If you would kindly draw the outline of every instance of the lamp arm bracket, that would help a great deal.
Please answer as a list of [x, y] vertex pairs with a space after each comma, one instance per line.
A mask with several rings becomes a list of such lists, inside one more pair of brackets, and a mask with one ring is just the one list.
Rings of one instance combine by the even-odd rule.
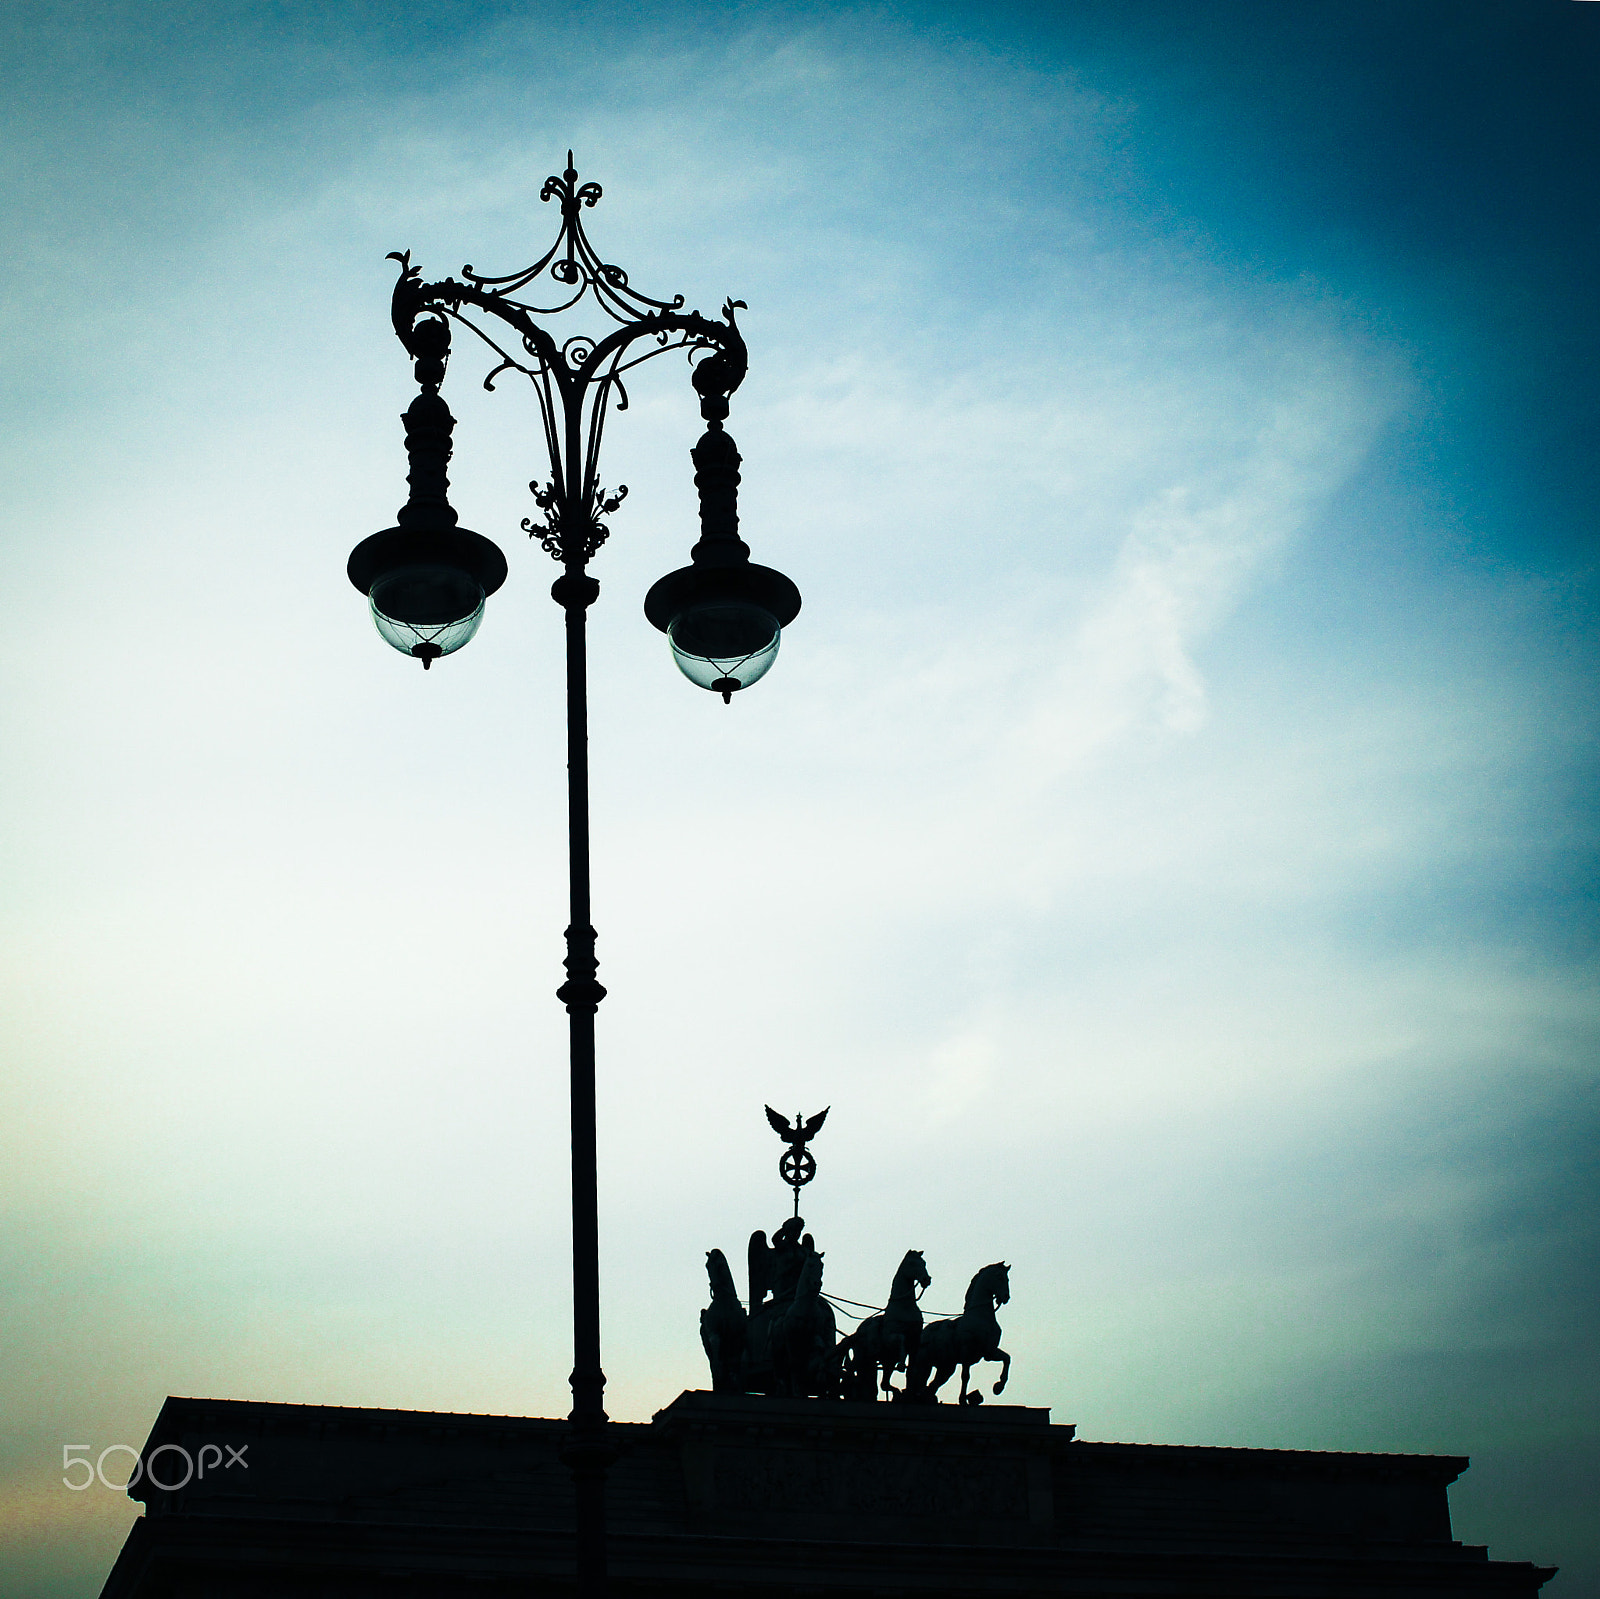
[[[528, 268], [505, 276], [489, 278], [464, 265], [460, 277], [426, 283], [408, 251], [389, 254], [400, 266], [390, 305], [395, 334], [414, 361], [417, 383], [437, 393], [449, 357], [452, 322], [462, 323], [499, 358], [485, 380], [486, 389], [507, 369], [528, 376], [538, 396], [551, 468], [549, 483], [531, 485], [544, 520], [522, 524], [558, 560], [581, 567], [607, 537], [602, 517], [616, 509], [627, 489], [609, 493], [598, 485], [598, 453], [608, 407], [628, 408], [622, 373], [669, 350], [684, 349], [707, 428], [720, 434], [731, 397], [746, 376], [749, 355], [735, 315], [745, 302], [726, 300], [719, 320], [683, 308], [683, 295], [658, 300], [632, 287], [623, 268], [602, 260], [588, 240], [581, 218], [602, 196], [598, 183], [579, 183], [569, 151], [567, 170], [546, 180], [540, 199], [560, 201], [561, 225], [553, 246]], [[598, 309], [618, 325], [602, 337], [577, 334], [560, 344], [539, 322], [563, 313], [592, 293]], [[469, 312], [490, 316], [514, 333], [521, 346], [493, 337]], [[548, 306], [514, 297], [554, 287]]]
[[[526, 308], [502, 296], [453, 279], [422, 284], [419, 271], [397, 253], [391, 257], [403, 261], [392, 299], [392, 318], [398, 338], [409, 352], [416, 356], [416, 320], [432, 310], [454, 315], [492, 346], [509, 366], [521, 366], [460, 312], [470, 305], [503, 321], [520, 335], [525, 350], [552, 374], [564, 396], [582, 391], [608, 373], [623, 370], [675, 347], [716, 352], [696, 365], [693, 383], [702, 400], [719, 395], [725, 400], [741, 385], [748, 368], [748, 351], [734, 314], [745, 302], [729, 300], [724, 307], [724, 320], [713, 320], [698, 312], [654, 311], [619, 327], [597, 342], [581, 336], [558, 348], [551, 335], [534, 321]], [[659, 346], [625, 362], [611, 363], [639, 339], [654, 335]]]

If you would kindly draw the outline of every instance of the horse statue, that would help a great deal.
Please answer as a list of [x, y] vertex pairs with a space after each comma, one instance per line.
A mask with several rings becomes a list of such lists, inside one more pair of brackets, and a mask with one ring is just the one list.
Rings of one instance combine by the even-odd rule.
[[786, 1304], [774, 1306], [768, 1341], [773, 1377], [773, 1391], [790, 1396], [837, 1397], [837, 1373], [831, 1362], [837, 1334], [832, 1308], [820, 1295], [823, 1273], [823, 1254], [813, 1250], [803, 1258], [794, 1291]]
[[998, 1397], [1008, 1381], [1011, 1358], [999, 1345], [1001, 1331], [995, 1313], [998, 1306], [1009, 1301], [1009, 1266], [1002, 1261], [982, 1268], [970, 1281], [961, 1317], [932, 1323], [923, 1329], [917, 1348], [910, 1359], [903, 1399], [917, 1403], [937, 1403], [937, 1391], [960, 1364], [961, 1370], [961, 1405], [982, 1403], [980, 1391], [967, 1392], [970, 1367], [982, 1360], [1003, 1361], [1003, 1372], [991, 1391]]
[[701, 1340], [710, 1365], [714, 1392], [744, 1393], [742, 1374], [744, 1357], [748, 1339], [748, 1318], [739, 1298], [734, 1278], [725, 1256], [719, 1248], [707, 1252], [706, 1265], [713, 1301], [700, 1315]]
[[918, 1288], [925, 1289], [932, 1283], [921, 1251], [908, 1249], [894, 1276], [885, 1311], [866, 1319], [837, 1346], [836, 1356], [841, 1366], [843, 1395], [847, 1398], [871, 1401], [879, 1392], [898, 1396], [891, 1383], [892, 1372], [905, 1370], [922, 1334], [923, 1317], [918, 1304]]

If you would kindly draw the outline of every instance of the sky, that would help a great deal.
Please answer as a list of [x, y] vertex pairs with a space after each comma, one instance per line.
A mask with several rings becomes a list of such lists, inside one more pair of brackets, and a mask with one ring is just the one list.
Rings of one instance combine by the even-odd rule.
[[1599, 5], [1587, 0], [1085, 0], [1049, 5], [18, 3], [0, 13], [4, 273], [0, 675], [1, 1591], [41, 1599], [96, 1594], [137, 1508], [115, 1491], [62, 1486], [62, 1446], [141, 1444], [165, 1395], [564, 1415], [568, 1344], [561, 637], [551, 562], [517, 531], [543, 468], [532, 397], [457, 353], [444, 391], [457, 416], [453, 503], [511, 562], [475, 641], [424, 675], [379, 640], [342, 566], [405, 497], [399, 414], [415, 389], [387, 319], [395, 249], [432, 276], [512, 272], [544, 252], [556, 222], [538, 190], [567, 154], [604, 189], [589, 235], [647, 293], [712, 311], [736, 297], [752, 363], [727, 425], [743, 452], [742, 534], [805, 595], [772, 672], [729, 707], [679, 676], [640, 603], [694, 540], [694, 396], [675, 357], [644, 367], [608, 429], [603, 480], [631, 488], [597, 563], [591, 670], [605, 1350], [611, 1414], [640, 1421], [703, 1375], [704, 1252], [776, 1227], [790, 1207], [761, 1107], [829, 1114], [805, 1208], [834, 1294], [879, 1303], [906, 1248], [924, 1250], [941, 1310], [989, 1260], [1011, 1262], [1008, 1395], [1102, 1440], [1471, 1455], [1452, 1497], [1457, 1538], [1562, 1569], [1556, 1599], [1600, 1596], [1594, 863]]

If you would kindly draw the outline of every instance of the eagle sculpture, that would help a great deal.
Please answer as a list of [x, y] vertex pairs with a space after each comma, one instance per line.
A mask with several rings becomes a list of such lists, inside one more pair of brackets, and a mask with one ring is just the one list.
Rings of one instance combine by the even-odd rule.
[[769, 1106], [764, 1107], [770, 1124], [779, 1137], [798, 1150], [803, 1148], [822, 1126], [831, 1106], [804, 1121], [800, 1113], [796, 1113], [793, 1127], [789, 1126], [786, 1118]]

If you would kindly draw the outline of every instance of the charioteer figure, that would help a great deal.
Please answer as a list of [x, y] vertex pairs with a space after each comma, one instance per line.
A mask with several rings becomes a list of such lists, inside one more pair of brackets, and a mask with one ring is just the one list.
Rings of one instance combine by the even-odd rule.
[[808, 1255], [816, 1253], [812, 1235], [803, 1232], [805, 1220], [797, 1215], [787, 1221], [775, 1232], [769, 1246], [766, 1233], [759, 1230], [752, 1234], [747, 1249], [749, 1308], [753, 1314], [761, 1309], [770, 1292], [773, 1302], [787, 1303], [792, 1300]]
[[769, 1245], [765, 1231], [754, 1232], [748, 1244], [749, 1310], [741, 1304], [726, 1256], [717, 1248], [706, 1254], [713, 1303], [701, 1315], [702, 1342], [711, 1366], [714, 1391], [814, 1397], [838, 1397], [838, 1365], [831, 1358], [838, 1339], [833, 1307], [821, 1295], [823, 1257], [798, 1215], [778, 1227]]

